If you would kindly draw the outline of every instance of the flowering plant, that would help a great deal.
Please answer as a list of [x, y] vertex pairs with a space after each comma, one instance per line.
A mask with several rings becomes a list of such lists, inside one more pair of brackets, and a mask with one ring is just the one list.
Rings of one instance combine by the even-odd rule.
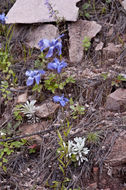
[[57, 58], [54, 58], [53, 62], [50, 62], [47, 67], [48, 69], [53, 70], [57, 70], [57, 73], [61, 73], [61, 70], [67, 66], [67, 63], [63, 61], [60, 62]]
[[70, 141], [69, 139], [68, 144], [68, 155], [71, 159], [73, 155], [74, 156], [78, 162], [79, 166], [83, 161], [88, 161], [88, 159], [84, 156], [87, 155], [89, 151], [88, 148], [85, 148], [85, 141], [86, 139], [81, 137], [77, 137], [73, 139], [75, 140], [74, 141]]
[[59, 102], [62, 107], [64, 107], [65, 106], [68, 101], [69, 103], [69, 100], [68, 99], [63, 96], [65, 95], [60, 96], [62, 97], [58, 96], [54, 96], [53, 99], [54, 102]]
[[28, 76], [27, 82], [27, 86], [31, 86], [34, 82], [34, 79], [38, 85], [39, 84], [41, 77], [41, 75], [45, 74], [45, 71], [41, 70], [36, 70], [32, 71], [26, 71], [25, 75], [26, 73], [26, 76]]
[[3, 14], [0, 14], [0, 22], [1, 24], [5, 24], [7, 17], [6, 18], [5, 13], [1, 13]]
[[62, 53], [62, 45], [61, 41], [58, 40], [65, 35], [63, 34], [61, 35], [57, 38], [50, 41], [51, 40], [44, 39], [40, 40], [38, 44], [40, 48], [41, 52], [44, 52], [42, 51], [48, 48], [49, 48], [49, 50], [46, 56], [46, 58], [52, 57], [54, 50], [57, 49], [59, 57]]

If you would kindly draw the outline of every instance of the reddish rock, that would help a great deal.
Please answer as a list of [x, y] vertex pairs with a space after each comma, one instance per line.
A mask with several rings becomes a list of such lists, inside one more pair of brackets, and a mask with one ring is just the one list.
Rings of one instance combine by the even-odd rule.
[[120, 165], [126, 164], [126, 131], [125, 131], [123, 132], [122, 132], [118, 138], [117, 138], [115, 143], [113, 147], [112, 146], [112, 150], [105, 161], [107, 164], [108, 162], [110, 166], [114, 166], [118, 167], [116, 166], [122, 166]]
[[[25, 135], [34, 133], [46, 130], [47, 128], [46, 129], [47, 126], [47, 122], [43, 121], [44, 122], [33, 124], [25, 124], [20, 128], [21, 132], [21, 135]], [[42, 138], [38, 135], [32, 135], [34, 136], [26, 137], [24, 138], [28, 139], [32, 139], [33, 141], [37, 141], [38, 143], [41, 142]]]
[[126, 89], [118, 88], [120, 89], [118, 89], [112, 93], [107, 97], [106, 105], [105, 105], [107, 110], [121, 112], [126, 111]]

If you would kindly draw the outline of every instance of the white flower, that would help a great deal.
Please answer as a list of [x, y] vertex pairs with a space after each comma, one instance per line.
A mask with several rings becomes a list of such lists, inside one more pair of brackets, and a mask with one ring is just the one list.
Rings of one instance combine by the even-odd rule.
[[77, 137], [73, 139], [75, 140], [73, 141], [68, 141], [68, 156], [71, 157], [73, 155], [77, 156], [76, 157], [77, 162], [78, 160], [79, 165], [84, 161], [88, 161], [88, 159], [84, 156], [87, 155], [89, 151], [88, 148], [83, 147], [85, 146], [85, 143], [86, 139], [81, 137]]

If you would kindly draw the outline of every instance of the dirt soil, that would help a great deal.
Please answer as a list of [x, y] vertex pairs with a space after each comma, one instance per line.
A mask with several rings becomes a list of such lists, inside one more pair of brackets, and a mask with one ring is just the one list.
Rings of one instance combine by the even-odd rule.
[[[76, 102], [85, 107], [85, 114], [79, 115], [75, 120], [70, 114], [70, 109], [68, 104], [65, 108], [65, 112], [72, 128], [68, 139], [76, 137], [89, 137], [90, 134], [98, 134], [98, 140], [87, 141], [86, 145], [90, 150], [87, 157], [89, 162], [84, 162], [79, 166], [72, 164], [68, 166], [66, 173], [70, 180], [67, 185], [68, 190], [75, 190], [79, 189], [84, 190], [126, 190], [126, 159], [114, 165], [106, 161], [113, 150], [113, 148], [121, 134], [125, 132], [126, 128], [126, 110], [122, 112], [119, 110], [115, 111], [107, 110], [105, 105], [107, 96], [119, 88], [126, 88], [126, 82], [118, 81], [117, 76], [122, 73], [126, 75], [126, 11], [122, 6], [120, 0], [94, 0], [90, 1], [82, 0], [77, 5], [80, 11], [79, 19], [84, 19], [91, 21], [95, 21], [103, 27], [96, 37], [91, 40], [91, 45], [80, 64], [70, 63], [68, 55], [68, 51], [69, 45], [68, 41], [69, 35], [67, 30], [67, 37], [62, 40], [66, 47], [63, 50], [65, 59], [68, 64], [66, 71], [67, 75], [73, 76], [76, 81], [74, 84], [69, 84], [65, 87], [65, 91], [60, 91], [66, 96], [73, 99]], [[8, 137], [14, 140], [19, 140], [26, 137], [24, 133], [27, 129], [30, 137], [27, 144], [17, 150], [8, 157], [7, 168], [7, 173], [0, 167], [0, 190], [33, 190], [60, 189], [62, 188], [50, 188], [54, 181], [62, 181], [63, 177], [59, 168], [59, 164], [57, 158], [56, 150], [58, 146], [57, 128], [61, 120], [65, 120], [64, 115], [62, 115], [61, 108], [58, 108], [55, 113], [47, 118], [40, 118], [33, 123], [33, 121], [29, 124], [26, 118], [15, 128], [16, 121], [13, 114], [13, 110], [16, 104], [17, 98], [22, 93], [28, 93], [28, 100], [32, 99], [36, 99], [38, 105], [52, 99], [53, 94], [45, 89], [39, 94], [33, 94], [31, 88], [27, 88], [25, 72], [30, 68], [34, 68], [34, 64], [40, 54], [40, 50], [32, 49], [29, 54], [29, 48], [21, 38], [10, 42], [10, 50], [12, 63], [12, 68], [17, 77], [16, 85], [12, 87], [10, 78], [9, 85], [12, 99], [6, 103], [0, 92], [0, 130], [6, 131]], [[108, 43], [121, 44], [121, 50], [118, 54], [110, 55], [110, 51], [105, 54], [103, 50], [95, 51], [95, 48], [98, 42], [103, 42], [105, 48]], [[13, 4], [10, 0], [3, 0], [0, 4], [0, 13], [5, 12], [6, 14]], [[1, 34], [0, 39], [0, 44], [5, 45], [6, 40], [5, 35]], [[6, 78], [0, 69], [0, 82]], [[37, 150], [33, 153], [28, 153], [31, 146]], [[91, 4], [85, 10], [83, 7], [84, 3]], [[38, 132], [38, 140], [32, 134]], [[39, 134], [38, 128], [42, 131]], [[118, 156], [119, 149], [116, 150]], [[67, 28], [67, 22], [64, 27]], [[108, 75], [101, 75], [105, 73]], [[63, 26], [61, 25], [60, 31]]]

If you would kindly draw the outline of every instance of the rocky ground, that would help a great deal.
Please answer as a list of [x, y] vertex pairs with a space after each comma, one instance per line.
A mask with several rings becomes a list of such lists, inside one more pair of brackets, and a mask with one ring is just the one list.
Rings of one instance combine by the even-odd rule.
[[[10, 43], [10, 52], [12, 56], [12, 68], [18, 79], [15, 86], [11, 86], [11, 81], [9, 81], [11, 94], [12, 99], [6, 104], [1, 92], [0, 97], [0, 131], [6, 131], [8, 137], [17, 140], [28, 138], [28, 142], [8, 157], [7, 168], [7, 173], [0, 167], [0, 190], [36, 190], [57, 189], [48, 187], [54, 181], [60, 181], [63, 177], [59, 169], [59, 164], [57, 158], [56, 150], [58, 146], [57, 128], [65, 121], [66, 116], [69, 120], [72, 127], [68, 138], [72, 139], [75, 137], [86, 137], [88, 140], [86, 144], [90, 151], [87, 157], [89, 161], [75, 167], [74, 163], [68, 166], [66, 173], [70, 180], [67, 185], [67, 189], [98, 190], [126, 190], [126, 65], [126, 12], [124, 2], [117, 0], [104, 0], [86, 1], [82, 0], [76, 4], [79, 8], [79, 20], [75, 23], [66, 22], [59, 25], [58, 34], [65, 30], [65, 36], [63, 39], [63, 56], [69, 65], [65, 71], [67, 76], [71, 76], [77, 81], [73, 84], [69, 84], [65, 87], [65, 91], [60, 91], [69, 98], [73, 98], [74, 102], [77, 102], [85, 108], [84, 114], [80, 115], [76, 118], [73, 118], [68, 103], [65, 109], [65, 116], [62, 114], [62, 110], [60, 106], [52, 101], [53, 94], [43, 88], [40, 94], [32, 93], [31, 88], [27, 88], [26, 81], [25, 71], [30, 68], [34, 68], [34, 64], [40, 54], [40, 50], [36, 48], [30, 48], [32, 41], [30, 36], [25, 34], [29, 32], [29, 26], [17, 26], [17, 32], [13, 36]], [[37, 106], [36, 120], [29, 121], [24, 117], [22, 122], [16, 127], [17, 122], [14, 117], [13, 112], [15, 106], [19, 103], [23, 103], [32, 99], [37, 99], [36, 108]], [[10, 9], [14, 2], [4, 0], [0, 5], [0, 12], [7, 13]], [[81, 43], [85, 35], [90, 37], [91, 41], [87, 51], [82, 49]], [[0, 44], [5, 45], [6, 36], [1, 33], [0, 40]], [[0, 69], [1, 81], [4, 80], [4, 75]], [[35, 152], [29, 154], [29, 149], [35, 149]], [[96, 134], [94, 138], [88, 139], [92, 134]], [[54, 27], [55, 35], [57, 35], [57, 31]], [[30, 27], [39, 27], [34, 25]], [[85, 2], [88, 5], [84, 6]], [[53, 27], [57, 25], [53, 24]]]

